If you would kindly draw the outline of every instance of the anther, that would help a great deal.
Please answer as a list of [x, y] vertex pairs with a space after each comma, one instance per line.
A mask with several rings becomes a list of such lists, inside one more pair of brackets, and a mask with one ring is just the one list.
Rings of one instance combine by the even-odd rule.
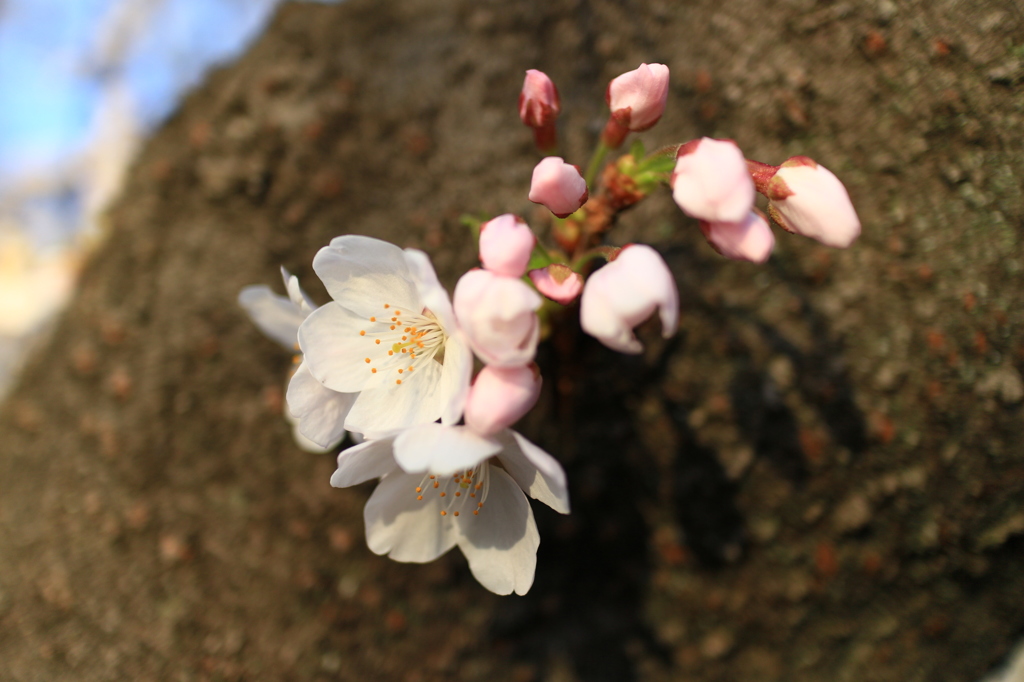
[[417, 498], [417, 500], [421, 501], [423, 500], [423, 496], [422, 495], [418, 495]]
[[401, 315], [401, 311], [400, 310], [396, 310], [395, 313], [397, 315]]
[[402, 384], [402, 381], [400, 380], [396, 380], [396, 384], [398, 385]]
[[385, 303], [383, 307], [386, 309], [390, 307], [390, 304], [386, 303]]
[[371, 368], [371, 373], [377, 373], [377, 369], [375, 368]]
[[393, 350], [389, 350], [388, 353], [389, 356], [393, 356], [394, 355], [394, 351]]
[[365, 330], [362, 330], [359, 332], [360, 336], [365, 336], [366, 333]]
[[447, 514], [448, 513], [444, 510], [441, 510], [440, 515], [442, 516], [446, 516]]
[[454, 514], [454, 516], [458, 517], [460, 512], [459, 511], [455, 511]]
[[381, 341], [380, 339], [376, 339], [375, 342], [378, 345], [380, 345]]
[[396, 322], [398, 318], [396, 317], [392, 317], [391, 320], [392, 322]]
[[473, 514], [475, 515], [479, 515], [479, 511], [478, 510], [474, 510]]
[[401, 374], [405, 371], [402, 369], [398, 369], [398, 373]]
[[437, 477], [434, 475], [430, 475], [429, 478], [431, 480], [433, 480]]
[[439, 496], [443, 498], [446, 497], [446, 492], [441, 492]]
[[461, 496], [461, 492], [456, 491], [455, 494], [456, 497], [460, 497]]
[[439, 482], [437, 481], [435, 481], [433, 485], [433, 486], [436, 490], [439, 486]]
[[371, 361], [372, 360], [368, 357], [366, 358], [365, 359], [365, 363], [369, 364]]
[[371, 316], [369, 319], [369, 321], [374, 322], [376, 322], [376, 318], [375, 316]]
[[418, 486], [415, 489], [416, 492], [418, 493], [422, 492], [422, 487]]
[[393, 324], [391, 325], [390, 326], [390, 330], [394, 330], [396, 327], [397, 326]]

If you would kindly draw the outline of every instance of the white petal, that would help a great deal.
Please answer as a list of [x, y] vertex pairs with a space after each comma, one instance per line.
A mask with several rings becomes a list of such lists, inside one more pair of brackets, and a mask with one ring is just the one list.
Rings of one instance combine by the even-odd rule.
[[444, 362], [440, 378], [439, 397], [442, 404], [441, 420], [443, 424], [453, 425], [458, 423], [462, 416], [469, 390], [473, 366], [473, 356], [470, 348], [461, 331], [456, 329], [449, 336], [445, 345]]
[[455, 545], [458, 534], [450, 517], [442, 517], [440, 513], [447, 501], [435, 495], [425, 495], [423, 500], [417, 500], [415, 489], [421, 482], [421, 475], [410, 475], [397, 471], [384, 477], [367, 503], [364, 512], [367, 542], [370, 550], [379, 555], [387, 554], [394, 560], [402, 562], [429, 562], [439, 557]]
[[428, 256], [424, 252], [413, 249], [405, 249], [405, 255], [412, 279], [416, 285], [422, 305], [433, 312], [445, 330], [450, 333], [456, 329], [456, 321], [450, 300], [447, 292], [439, 282], [434, 269]]
[[501, 444], [496, 440], [479, 436], [461, 426], [447, 426], [440, 424], [429, 424], [404, 431], [396, 438], [394, 450], [396, 462], [406, 471], [414, 473], [428, 472], [444, 476], [460, 470], [471, 469], [488, 458], [501, 450]]
[[373, 436], [388, 431], [434, 422], [441, 416], [443, 405], [439, 397], [440, 380], [442, 369], [439, 363], [431, 361], [417, 366], [416, 371], [403, 373], [402, 385], [391, 383], [362, 391], [353, 406], [346, 421], [346, 429]]
[[330, 482], [333, 487], [342, 488], [359, 484], [369, 480], [382, 477], [392, 472], [398, 472], [392, 453], [394, 435], [389, 437], [376, 440], [369, 440], [342, 451], [338, 456], [338, 468], [332, 476]]
[[265, 285], [245, 287], [239, 294], [238, 302], [246, 311], [253, 322], [263, 333], [289, 350], [293, 352], [296, 341], [297, 330], [305, 318], [303, 314], [288, 298], [276, 295]]
[[323, 448], [327, 448], [343, 439], [345, 434], [345, 420], [358, 394], [354, 393], [340, 393], [327, 388], [313, 377], [306, 362], [302, 362], [299, 366], [289, 382], [286, 396], [289, 413], [299, 421], [298, 429], [301, 434]]
[[363, 318], [380, 314], [385, 303], [397, 308], [421, 312], [422, 306], [403, 252], [400, 248], [387, 242], [363, 236], [349, 235], [333, 239], [330, 246], [322, 248], [314, 258], [313, 269], [323, 282], [333, 299]]
[[490, 485], [485, 505], [478, 515], [463, 514], [454, 519], [459, 532], [458, 545], [466, 557], [474, 577], [487, 589], [497, 594], [506, 595], [514, 592], [523, 596], [532, 585], [536, 566], [536, 554], [540, 541], [532, 510], [524, 494], [508, 474], [496, 467], [489, 467]]
[[317, 307], [305, 293], [301, 288], [297, 277], [292, 275], [282, 266], [280, 269], [285, 286], [291, 301], [305, 317]]
[[371, 373], [371, 364], [364, 361], [367, 357], [378, 354], [379, 350], [369, 350], [369, 341], [358, 333], [368, 328], [371, 323], [338, 304], [327, 304], [312, 312], [298, 330], [298, 341], [313, 376], [331, 390], [349, 394], [385, 384], [385, 372]]
[[558, 461], [515, 431], [507, 429], [496, 436], [505, 447], [498, 457], [508, 473], [527, 494], [562, 514], [568, 514], [570, 510], [568, 493], [565, 473]]

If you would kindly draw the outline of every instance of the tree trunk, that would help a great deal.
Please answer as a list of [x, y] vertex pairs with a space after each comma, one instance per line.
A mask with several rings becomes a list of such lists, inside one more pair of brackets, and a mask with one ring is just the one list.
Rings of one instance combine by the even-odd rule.
[[[390, 3], [350, 0], [338, 6], [288, 5], [239, 63], [215, 73], [150, 140], [109, 220], [109, 236], [85, 270], [79, 294], [23, 374], [0, 418], [0, 678], [14, 680], [891, 680], [976, 680], [998, 663], [1024, 629], [1023, 307], [1024, 17], [1012, 0], [957, 3], [546, 0], [412, 0]], [[340, 233], [366, 234], [429, 250], [448, 285], [474, 262], [475, 250], [459, 214], [517, 212], [544, 228], [525, 196], [536, 153], [514, 107], [525, 68], [549, 72], [561, 90], [563, 154], [581, 167], [605, 117], [606, 81], [642, 62], [663, 62], [673, 70], [668, 114], [642, 138], [650, 149], [704, 135], [736, 139], [749, 157], [776, 164], [798, 153], [815, 158], [845, 180], [865, 226], [862, 239], [841, 253], [785, 233], [765, 267], [729, 262], [716, 255], [664, 192], [625, 216], [614, 238], [656, 244], [674, 269], [684, 303], [679, 334], [667, 344], [646, 328], [644, 356], [618, 357], [566, 325], [541, 353], [547, 392], [525, 430], [567, 466], [574, 512], [565, 518], [537, 509], [542, 536], [536, 584], [525, 598], [495, 597], [476, 585], [457, 551], [430, 565], [402, 565], [372, 554], [364, 545], [361, 512], [370, 487], [339, 491], [328, 486], [334, 457], [298, 452], [280, 410], [288, 358], [248, 321], [234, 300], [244, 284], [275, 283], [282, 263], [325, 301], [309, 265], [316, 250]]]

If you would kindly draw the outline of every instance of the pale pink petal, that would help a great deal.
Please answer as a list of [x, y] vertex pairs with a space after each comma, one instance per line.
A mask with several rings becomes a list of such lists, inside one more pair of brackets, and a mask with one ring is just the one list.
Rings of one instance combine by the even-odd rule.
[[420, 312], [423, 306], [419, 296], [403, 250], [393, 244], [364, 236], [348, 235], [334, 238], [329, 246], [322, 248], [314, 258], [313, 267], [334, 300], [357, 315], [364, 318], [379, 314], [381, 304], [387, 303], [392, 307]]
[[329, 481], [333, 487], [342, 488], [357, 485], [366, 481], [382, 477], [398, 470], [392, 454], [394, 435], [380, 440], [368, 440], [340, 452], [337, 459], [338, 467]]

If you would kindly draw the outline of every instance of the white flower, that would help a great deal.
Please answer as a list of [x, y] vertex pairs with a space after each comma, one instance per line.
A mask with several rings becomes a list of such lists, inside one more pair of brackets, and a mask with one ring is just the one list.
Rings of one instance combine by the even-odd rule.
[[[370, 436], [438, 420], [451, 425], [461, 417], [472, 368], [472, 355], [458, 328], [447, 293], [440, 284], [426, 254], [367, 237], [350, 235], [337, 238], [317, 253], [312, 266], [335, 301], [314, 310], [299, 328], [298, 340], [312, 379], [333, 391], [359, 394], [345, 420], [345, 428]], [[300, 413], [304, 395], [289, 391], [288, 400], [293, 412]]]
[[487, 589], [498, 594], [525, 594], [533, 584], [539, 536], [533, 514], [524, 492], [563, 514], [570, 510], [564, 472], [556, 460], [513, 430], [505, 430], [490, 438], [474, 434], [465, 427], [428, 424], [349, 448], [338, 456], [338, 468], [330, 480], [334, 487], [348, 487], [377, 477], [381, 480], [364, 509], [367, 544], [372, 551], [401, 562], [430, 562], [457, 545], [465, 555], [475, 578]]
[[[289, 403], [293, 392], [302, 408], [296, 416], [289, 407], [284, 415], [292, 425], [294, 439], [299, 447], [309, 452], [318, 453], [332, 449], [345, 437], [344, 420], [355, 399], [356, 395], [335, 392], [312, 380], [308, 370], [300, 355], [296, 355], [297, 367], [291, 377], [288, 387]], [[298, 350], [297, 335], [299, 326], [316, 307], [301, 289], [297, 278], [282, 267], [281, 272], [289, 297], [277, 296], [269, 287], [262, 285], [246, 287], [239, 295], [239, 302], [263, 333], [293, 353]]]

